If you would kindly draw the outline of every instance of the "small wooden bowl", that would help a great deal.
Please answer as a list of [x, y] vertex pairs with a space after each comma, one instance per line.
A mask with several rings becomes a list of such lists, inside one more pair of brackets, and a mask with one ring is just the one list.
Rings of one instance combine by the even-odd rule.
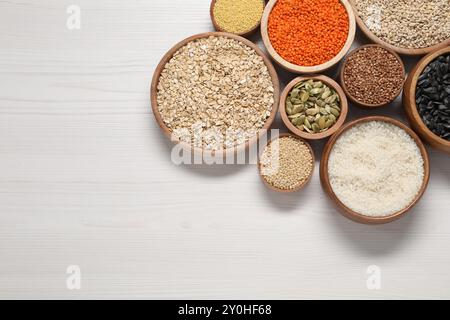
[[[229, 32], [227, 31], [222, 29], [218, 24], [215, 18], [214, 12], [214, 8], [217, 1], [218, 0], [213, 0], [211, 1], [210, 10], [210, 15], [212, 23], [216, 31], [221, 32]], [[256, 30], [260, 27], [261, 23], [260, 19], [259, 22], [253, 27], [249, 30], [241, 33], [232, 33], [243, 37], [247, 37], [251, 35], [256, 32]], [[263, 1], [263, 8], [265, 5], [265, 0], [261, 0], [262, 3]]]
[[424, 123], [417, 109], [416, 100], [416, 90], [418, 79], [426, 67], [439, 56], [447, 53], [450, 54], [450, 46], [435, 51], [422, 58], [410, 73], [405, 83], [403, 93], [403, 104], [409, 123], [416, 133], [426, 142], [433, 147], [450, 155], [450, 142], [434, 134]]
[[[281, 138], [286, 137], [291, 137], [303, 142], [308, 148], [312, 157], [312, 169], [310, 174], [308, 178], [300, 185], [293, 189], [286, 190], [284, 189], [280, 189], [268, 183], [262, 174], [262, 168], [261, 170], [262, 165], [260, 161], [260, 157], [259, 156], [258, 163], [258, 171], [261, 179], [266, 186], [270, 189], [277, 192], [286, 193], [291, 193], [296, 192], [304, 188], [310, 181], [313, 175], [315, 166], [315, 159], [314, 152], [312, 148], [309, 143], [302, 139], [296, 136], [289, 133], [283, 133], [279, 135], [280, 136], [274, 138], [267, 143], [266, 147], [267, 147], [274, 141]], [[261, 154], [265, 151], [263, 150], [262, 149]]]
[[[338, 210], [346, 217], [357, 222], [365, 224], [382, 224], [391, 222], [403, 216], [413, 208], [422, 197], [428, 185], [430, 173], [428, 154], [422, 142], [416, 134], [411, 129], [401, 122], [391, 118], [380, 116], [370, 116], [356, 120], [345, 125], [329, 140], [324, 149], [320, 165], [320, 178], [323, 189], [335, 204]], [[341, 202], [332, 189], [328, 173], [328, 165], [329, 157], [334, 145], [341, 135], [348, 130], [359, 124], [373, 121], [383, 121], [399, 127], [404, 130], [413, 138], [421, 153], [424, 163], [424, 179], [420, 191], [414, 200], [405, 208], [400, 211], [385, 217], [371, 217], [360, 214], [350, 209]]]
[[[237, 40], [254, 49], [258, 55], [262, 57], [269, 71], [274, 87], [274, 102], [271, 113], [265, 124], [256, 135], [245, 143], [234, 147], [235, 154], [243, 150], [247, 150], [249, 146], [253, 144], [268, 130], [275, 119], [279, 103], [280, 86], [278, 76], [276, 71], [270, 60], [257, 45], [242, 37], [230, 33], [214, 32], [209, 32], [195, 35], [183, 40], [170, 49], [163, 57], [155, 70], [151, 84], [150, 91], [152, 111], [158, 124], [166, 136], [171, 138], [171, 131], [165, 124], [158, 110], [157, 97], [157, 87], [161, 73], [166, 65], [177, 51], [188, 43], [198, 39], [205, 38], [212, 36], [217, 36], [226, 37]], [[193, 150], [195, 153], [200, 154], [226, 155], [227, 149], [220, 151], [207, 151], [202, 148], [195, 147], [183, 142], [173, 141], [180, 144], [185, 150]]]
[[398, 47], [388, 43], [383, 40], [379, 38], [368, 28], [359, 15], [355, 4], [353, 0], [349, 0], [355, 14], [356, 20], [358, 26], [366, 36], [368, 38], [373, 42], [377, 43], [386, 47], [398, 53], [398, 54], [407, 55], [411, 56], [424, 55], [444, 47], [450, 45], [450, 38], [440, 43], [429, 47], [413, 49], [415, 48], [406, 48]]
[[383, 49], [387, 51], [396, 57], [402, 67], [404, 82], [406, 78], [406, 71], [405, 66], [400, 56], [395, 52], [389, 48], [382, 45], [376, 44], [367, 44], [369, 45], [364, 45], [350, 52], [344, 61], [341, 67], [339, 75], [340, 80], [339, 80], [343, 90], [350, 101], [357, 106], [367, 109], [372, 109], [382, 107], [387, 105], [394, 101], [400, 94], [403, 88], [403, 85], [399, 87], [399, 89], [395, 96], [390, 100], [384, 103], [378, 104], [370, 104], [357, 100], [354, 96], [350, 94], [344, 80], [344, 72], [348, 62], [349, 57], [353, 54], [357, 52], [362, 49], [370, 47], [378, 47]]
[[[279, 112], [283, 122], [285, 125], [291, 132], [300, 137], [309, 140], [318, 140], [323, 139], [330, 136], [336, 132], [344, 123], [346, 119], [348, 112], [348, 102], [345, 94], [341, 87], [332, 79], [326, 76], [322, 75], [316, 75], [312, 76], [298, 77], [294, 79], [286, 86], [281, 95], [280, 102]], [[295, 85], [302, 81], [306, 81], [312, 79], [316, 81], [320, 80], [331, 88], [333, 88], [340, 97], [340, 103], [341, 113], [335, 124], [329, 129], [321, 133], [312, 134], [305, 131], [301, 131], [292, 124], [288, 117], [285, 106], [287, 98], [290, 92]]]
[[273, 47], [271, 43], [268, 31], [268, 23], [270, 14], [273, 8], [276, 4], [278, 0], [270, 0], [266, 6], [263, 15], [261, 23], [261, 33], [263, 42], [269, 54], [275, 62], [283, 68], [291, 72], [299, 74], [308, 74], [321, 73], [324, 71], [329, 69], [335, 65], [344, 57], [351, 47], [355, 37], [356, 29], [355, 15], [354, 15], [352, 7], [348, 2], [348, 0], [339, 0], [346, 9], [349, 19], [349, 30], [346, 42], [340, 52], [332, 59], [322, 64], [315, 66], [299, 66], [287, 61], [279, 55]]

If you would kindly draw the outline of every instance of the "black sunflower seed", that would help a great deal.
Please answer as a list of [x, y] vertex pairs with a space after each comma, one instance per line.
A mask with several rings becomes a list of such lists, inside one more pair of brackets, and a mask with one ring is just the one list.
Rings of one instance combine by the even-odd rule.
[[416, 101], [417, 109], [425, 125], [434, 133], [442, 138], [450, 141], [450, 53], [437, 58], [428, 65], [419, 77], [416, 88]]

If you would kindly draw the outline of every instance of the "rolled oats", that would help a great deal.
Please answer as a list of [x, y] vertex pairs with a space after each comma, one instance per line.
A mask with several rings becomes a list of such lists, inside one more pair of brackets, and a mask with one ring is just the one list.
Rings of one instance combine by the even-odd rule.
[[270, 115], [274, 104], [274, 85], [268, 69], [262, 57], [258, 55], [256, 51], [238, 40], [220, 36], [212, 36], [195, 40], [180, 48], [165, 66], [161, 74], [157, 88], [157, 102], [159, 112], [166, 126], [175, 134], [180, 130], [179, 139], [201, 148], [214, 150], [233, 147], [247, 141], [261, 129]]

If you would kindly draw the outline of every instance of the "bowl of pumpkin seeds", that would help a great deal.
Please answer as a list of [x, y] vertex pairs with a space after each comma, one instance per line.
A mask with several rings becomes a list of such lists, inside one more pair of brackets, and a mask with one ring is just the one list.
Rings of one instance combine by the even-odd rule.
[[297, 77], [288, 84], [281, 95], [279, 112], [284, 123], [290, 131], [296, 135], [305, 139], [316, 140], [322, 139], [331, 136], [342, 126], [346, 119], [348, 111], [348, 101], [341, 87], [331, 78], [321, 75], [306, 77]]

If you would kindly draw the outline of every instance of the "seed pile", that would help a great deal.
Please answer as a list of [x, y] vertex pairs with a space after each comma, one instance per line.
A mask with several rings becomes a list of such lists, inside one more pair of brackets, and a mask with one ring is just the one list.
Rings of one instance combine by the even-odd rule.
[[420, 115], [425, 125], [434, 133], [444, 139], [450, 141], [450, 55], [444, 55], [439, 57], [428, 65], [418, 79], [416, 91], [416, 104]]
[[247, 32], [251, 30], [259, 24], [264, 10], [264, 4], [263, 0], [217, 0], [214, 6], [213, 11], [214, 18], [217, 24], [223, 31], [239, 34]]
[[412, 137], [400, 127], [381, 121], [371, 121], [356, 126], [343, 133], [337, 140], [330, 154], [328, 165], [328, 172], [332, 189], [341, 202], [347, 207], [360, 214], [373, 217], [389, 216], [409, 206], [420, 191], [424, 177], [424, 162], [419, 149]]
[[276, 188], [283, 190], [292, 190], [301, 186], [307, 181], [311, 174], [313, 169], [313, 158], [310, 150], [306, 144], [300, 140], [290, 136], [286, 136], [272, 141], [264, 150], [261, 156], [260, 162], [261, 168], [261, 173], [266, 182]]
[[214, 36], [196, 40], [187, 44], [176, 52], [173, 57], [165, 66], [161, 74], [157, 90], [157, 103], [159, 112], [166, 126], [182, 141], [190, 143], [194, 146], [215, 150], [232, 147], [244, 143], [256, 134], [264, 125], [271, 112], [274, 102], [274, 86], [269, 71], [262, 58], [250, 47], [239, 41], [225, 37]]
[[349, 30], [349, 22], [348, 15], [345, 8], [339, 0], [278, 0], [269, 17], [268, 26], [268, 30], [271, 43], [278, 54], [284, 59], [296, 65], [303, 66], [314, 66], [322, 64], [334, 58], [341, 50], [346, 42]]
[[286, 101], [286, 111], [290, 122], [300, 130], [310, 133], [316, 133], [325, 132], [335, 124], [341, 113], [340, 104], [340, 98], [336, 91], [325, 84], [321, 81], [315, 81], [311, 79], [297, 83], [289, 94]]
[[385, 49], [381, 47], [370, 46], [359, 49], [350, 54], [344, 67], [343, 76], [344, 84], [350, 95], [356, 100], [365, 104], [378, 105], [387, 104], [396, 98], [400, 92], [403, 85], [405, 75], [402, 65], [396, 56]]
[[367, 27], [379, 38], [392, 45], [404, 48], [422, 48], [432, 46], [450, 38], [450, 0], [429, 0], [425, 1], [409, 0], [354, 0], [357, 12], [364, 22]]

